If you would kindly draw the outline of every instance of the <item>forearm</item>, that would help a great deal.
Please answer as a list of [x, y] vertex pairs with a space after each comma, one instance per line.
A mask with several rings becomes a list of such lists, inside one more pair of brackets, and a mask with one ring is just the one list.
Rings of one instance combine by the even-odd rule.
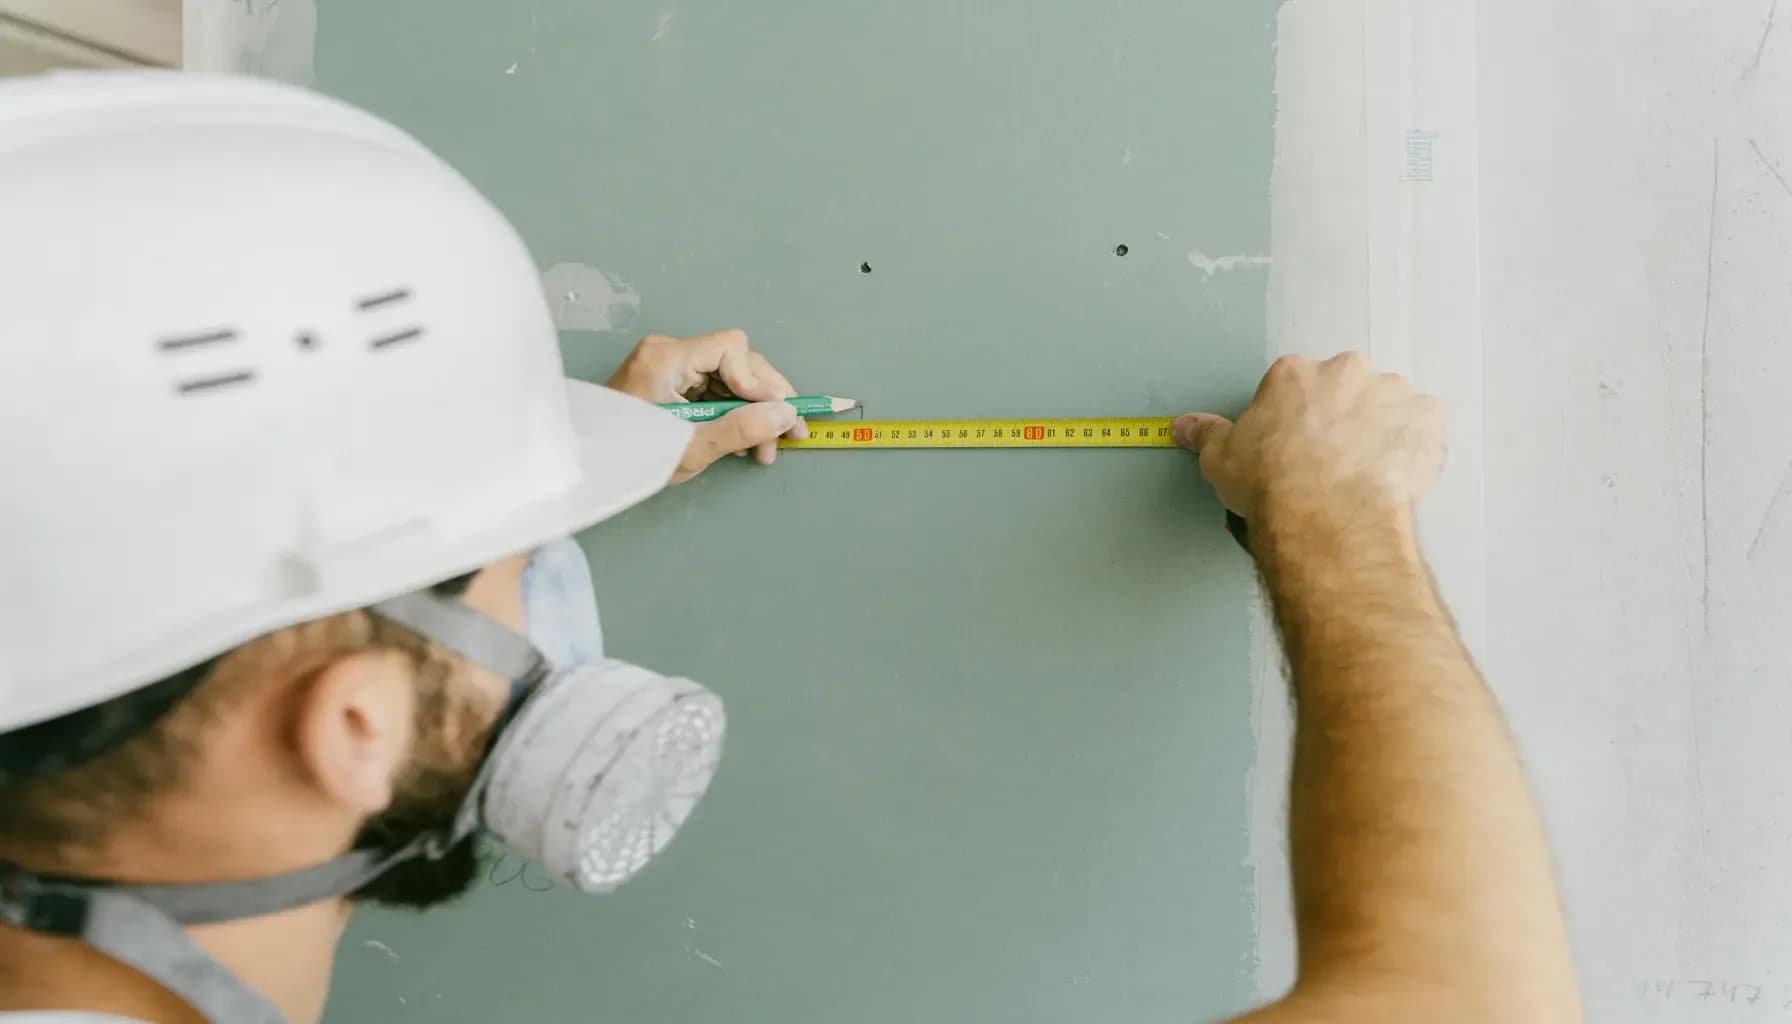
[[1372, 997], [1364, 1013], [1377, 1020], [1525, 1021], [1540, 1024], [1579, 1020], [1578, 999], [1544, 837], [1503, 719], [1463, 648], [1435, 592], [1403, 510], [1365, 510], [1357, 514], [1286, 515], [1269, 509], [1252, 537], [1285, 641], [1298, 704], [1290, 839], [1302, 969], [1297, 994], [1323, 993], [1328, 1010], [1344, 1009], [1354, 996]]

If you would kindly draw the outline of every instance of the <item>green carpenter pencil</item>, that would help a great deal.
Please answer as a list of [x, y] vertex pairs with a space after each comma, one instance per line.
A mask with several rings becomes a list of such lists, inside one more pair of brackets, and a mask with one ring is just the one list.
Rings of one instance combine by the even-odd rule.
[[[716, 419], [735, 409], [752, 403], [739, 400], [726, 400], [683, 403], [662, 403], [661, 407], [688, 421], [703, 422]], [[796, 408], [799, 415], [804, 417], [829, 415], [851, 410], [859, 406], [857, 399], [823, 396], [797, 396], [785, 400]]]

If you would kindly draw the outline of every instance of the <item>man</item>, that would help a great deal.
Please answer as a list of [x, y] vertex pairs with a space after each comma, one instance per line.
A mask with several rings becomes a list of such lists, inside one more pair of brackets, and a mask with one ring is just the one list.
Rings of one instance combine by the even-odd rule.
[[[151, 75], [103, 75], [0, 86], [0, 262], [11, 341], [0, 352], [0, 455], [11, 497], [0, 509], [8, 572], [0, 577], [0, 1021], [315, 1021], [321, 1014], [334, 947], [356, 902], [433, 906], [473, 882], [473, 842], [486, 831], [587, 892], [611, 889], [639, 870], [691, 811], [715, 767], [722, 711], [702, 687], [604, 658], [586, 567], [569, 536], [736, 451], [773, 460], [776, 438], [804, 430], [781, 398], [794, 390], [738, 333], [644, 341], [605, 389], [566, 380], [533, 265], [513, 231], [465, 182], [392, 127], [332, 101], [258, 83]], [[1278, 362], [1237, 424], [1204, 414], [1178, 420], [1179, 437], [1247, 529], [1287, 643], [1299, 707], [1292, 831], [1302, 968], [1289, 996], [1246, 1020], [1258, 1023], [1576, 1021], [1577, 998], [1543, 838], [1505, 730], [1433, 590], [1412, 534], [1411, 508], [1440, 468], [1441, 410], [1400, 381], [1344, 357]], [[730, 393], [755, 404], [695, 429], [647, 403]]]

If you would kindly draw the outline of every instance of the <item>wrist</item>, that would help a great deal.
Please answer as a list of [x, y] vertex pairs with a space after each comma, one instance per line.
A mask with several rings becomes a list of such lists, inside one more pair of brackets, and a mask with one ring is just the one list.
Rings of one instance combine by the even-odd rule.
[[1290, 575], [1300, 577], [1316, 571], [1334, 578], [1351, 576], [1354, 568], [1366, 566], [1426, 572], [1418, 545], [1411, 503], [1379, 488], [1335, 488], [1326, 493], [1269, 489], [1260, 498], [1249, 526], [1253, 551], [1264, 573], [1272, 578]]

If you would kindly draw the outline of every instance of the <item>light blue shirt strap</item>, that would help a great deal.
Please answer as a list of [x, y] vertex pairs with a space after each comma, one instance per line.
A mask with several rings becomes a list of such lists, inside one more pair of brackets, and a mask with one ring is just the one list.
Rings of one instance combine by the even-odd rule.
[[86, 925], [81, 937], [87, 944], [157, 980], [215, 1024], [288, 1024], [288, 1020], [269, 1000], [210, 957], [172, 919], [151, 906], [122, 893], [99, 891], [91, 894]]
[[544, 543], [533, 553], [525, 567], [522, 582], [523, 605], [527, 619], [527, 636], [535, 648], [556, 668], [598, 661], [603, 657], [603, 638], [590, 564], [576, 540], [570, 537]]

